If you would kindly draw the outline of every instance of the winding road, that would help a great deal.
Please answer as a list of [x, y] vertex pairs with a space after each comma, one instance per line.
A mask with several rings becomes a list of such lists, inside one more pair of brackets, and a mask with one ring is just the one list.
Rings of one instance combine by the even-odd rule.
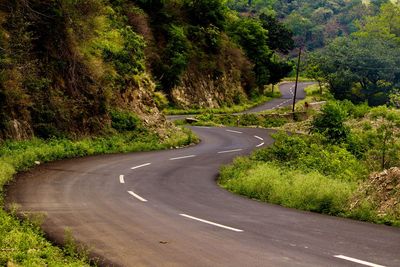
[[235, 156], [248, 154], [256, 148], [269, 145], [273, 142], [270, 130], [250, 128], [225, 128], [191, 127], [202, 140], [199, 145], [182, 149], [139, 153], [107, 155], [60, 161], [42, 165], [29, 172], [19, 174], [15, 183], [9, 186], [6, 203], [17, 203], [24, 212], [46, 214], [43, 228], [51, 239], [61, 243], [66, 228], [70, 229], [77, 241], [87, 245], [94, 255], [102, 256], [100, 265], [131, 266], [400, 266], [400, 229], [289, 209], [256, 201], [232, 194], [215, 184], [220, 166], [231, 162]]

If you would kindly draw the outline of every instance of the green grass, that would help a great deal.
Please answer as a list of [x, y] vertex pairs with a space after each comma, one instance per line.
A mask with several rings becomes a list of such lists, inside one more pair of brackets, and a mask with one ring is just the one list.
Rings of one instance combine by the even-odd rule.
[[[298, 80], [298, 82], [312, 82], [315, 80], [305, 77], [299, 77]], [[294, 76], [292, 77], [287, 77], [282, 80], [285, 81], [290, 82], [294, 82], [296, 81], [296, 77]]]
[[169, 115], [182, 115], [211, 113], [212, 114], [228, 114], [242, 112], [246, 110], [257, 106], [261, 104], [271, 100], [271, 99], [280, 97], [281, 95], [279, 91], [278, 86], [275, 86], [274, 93], [269, 92], [264, 95], [259, 96], [255, 97], [248, 101], [244, 103], [230, 106], [226, 106], [219, 108], [192, 108], [182, 109], [174, 107], [169, 107], [163, 110], [164, 114]]
[[[143, 151], [178, 147], [197, 142], [197, 138], [187, 129], [176, 131], [170, 131], [167, 138], [160, 140], [158, 135], [147, 132], [130, 132], [115, 134], [111, 136], [87, 138], [75, 141], [67, 139], [56, 139], [48, 140], [34, 139], [26, 141], [7, 141], [0, 145], [0, 203], [4, 205], [4, 185], [11, 181], [15, 173], [26, 170], [32, 167], [38, 162], [42, 163], [60, 159], [100, 154], [126, 152]], [[10, 265], [33, 266], [87, 266], [89, 262], [86, 254], [73, 252], [73, 246], [67, 246], [62, 249], [51, 244], [45, 237], [39, 226], [31, 220], [19, 220], [14, 213], [10, 214], [1, 209], [0, 214], [0, 266]]]
[[325, 85], [322, 85], [323, 88], [322, 95], [318, 84], [314, 84], [307, 86], [305, 89], [306, 97], [302, 100], [301, 100], [296, 103], [296, 109], [304, 109], [305, 102], [310, 103], [324, 101], [332, 100], [334, 98], [333, 97], [329, 92]]
[[[338, 180], [331, 179], [317, 172], [313, 172], [305, 173], [300, 171], [296, 171], [280, 167], [275, 163], [246, 162], [246, 158], [237, 158], [233, 165], [222, 168], [221, 173], [220, 184], [225, 188], [233, 192], [266, 202], [272, 203], [292, 208], [335, 215], [339, 215], [345, 211], [347, 202], [357, 184]], [[246, 165], [251, 167], [245, 168]]]
[[400, 226], [400, 221], [399, 217], [392, 214], [379, 214], [376, 210], [375, 204], [368, 198], [363, 199], [357, 207], [351, 207], [351, 201], [357, 193], [357, 189], [359, 185], [359, 181], [353, 181], [338, 179], [322, 174], [318, 171], [311, 171], [307, 172], [299, 169], [294, 169], [283, 166], [278, 162], [263, 162], [257, 161], [244, 157], [240, 157], [235, 159], [233, 164], [222, 167], [220, 172], [219, 183], [222, 187], [234, 193], [239, 194], [254, 199], [291, 208], [331, 215], [344, 217], [364, 221], [395, 226]]
[[241, 114], [237, 115], [229, 114], [216, 114], [209, 113], [205, 114], [199, 115], [194, 118], [200, 120], [193, 125], [212, 126], [222, 126], [220, 125], [238, 127], [236, 126], [245, 127], [253, 126], [262, 127], [266, 127], [264, 128], [280, 126], [284, 124], [288, 121], [288, 118], [278, 117], [274, 117], [266, 115], [256, 114]]

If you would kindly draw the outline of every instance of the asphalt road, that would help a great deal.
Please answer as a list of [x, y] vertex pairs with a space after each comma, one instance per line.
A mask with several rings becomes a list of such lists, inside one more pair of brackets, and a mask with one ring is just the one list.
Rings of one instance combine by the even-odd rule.
[[101, 255], [104, 260], [101, 265], [130, 266], [362, 266], [358, 261], [369, 266], [400, 266], [400, 228], [377, 225], [290, 209], [263, 203], [232, 194], [218, 187], [215, 182], [221, 165], [231, 162], [234, 157], [249, 153], [257, 147], [263, 147], [272, 143], [269, 130], [250, 128], [220, 128], [192, 127], [202, 140], [199, 145], [182, 149], [153, 152], [108, 155], [61, 161], [42, 165], [30, 172], [19, 174], [15, 183], [9, 186], [6, 204], [17, 203], [21, 211], [31, 213], [42, 213], [46, 215], [43, 228], [49, 237], [58, 242], [63, 239], [65, 229], [69, 228], [78, 241], [88, 246], [94, 255]]
[[[288, 82], [286, 83], [282, 83], [279, 87], [281, 93], [281, 97], [273, 99], [270, 101], [258, 106], [248, 110], [242, 113], [253, 113], [260, 112], [266, 110], [274, 109], [287, 106], [291, 106], [293, 103], [293, 98], [295, 86], [296, 85], [292, 82]], [[300, 82], [302, 83], [298, 83], [298, 86], [296, 96], [296, 102], [305, 98], [305, 93], [304, 89], [308, 86], [313, 84], [316, 82]]]
[[[287, 106], [291, 106], [293, 103], [293, 98], [295, 86], [294, 82], [285, 82], [278, 85], [281, 93], [281, 97], [273, 99], [272, 100], [255, 107], [243, 112], [238, 113], [240, 114], [247, 113], [255, 113]], [[305, 93], [304, 89], [308, 86], [315, 83], [313, 82], [299, 82], [298, 85], [296, 97], [296, 102], [305, 98]], [[170, 120], [176, 120], [185, 119], [185, 118], [194, 116], [196, 115], [170, 115], [166, 117]]]

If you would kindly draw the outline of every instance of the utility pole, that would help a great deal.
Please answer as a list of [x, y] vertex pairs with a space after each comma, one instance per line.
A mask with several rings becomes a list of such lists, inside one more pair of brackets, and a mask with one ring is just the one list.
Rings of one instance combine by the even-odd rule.
[[299, 71], [300, 67], [300, 63], [301, 57], [302, 47], [300, 47], [299, 50], [297, 66], [296, 73], [295, 90], [294, 92], [293, 103], [292, 109], [293, 115], [294, 116], [295, 107], [297, 91], [298, 83]]

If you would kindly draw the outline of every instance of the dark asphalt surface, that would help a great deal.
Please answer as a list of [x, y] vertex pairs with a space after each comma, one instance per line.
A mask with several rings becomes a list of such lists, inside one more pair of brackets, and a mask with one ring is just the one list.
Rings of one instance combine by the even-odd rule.
[[19, 174], [15, 183], [9, 186], [6, 200], [6, 204], [17, 203], [22, 212], [46, 214], [43, 228], [49, 237], [58, 242], [63, 239], [65, 229], [69, 228], [78, 241], [88, 246], [94, 255], [101, 255], [105, 260], [102, 265], [129, 266], [363, 266], [334, 256], [341, 255], [368, 262], [385, 266], [400, 266], [400, 229], [289, 209], [252, 200], [232, 194], [219, 187], [215, 183], [220, 165], [230, 163], [234, 157], [249, 153], [262, 143], [266, 146], [272, 143], [269, 130], [250, 128], [220, 128], [192, 127], [202, 140], [199, 145], [177, 150], [99, 156], [60, 161], [42, 165], [30, 172]]
[[[275, 109], [280, 107], [291, 106], [292, 106], [293, 102], [293, 98], [295, 86], [296, 85], [292, 82], [288, 82], [286, 83], [282, 83], [279, 87], [281, 93], [281, 97], [279, 98], [273, 99], [270, 101], [258, 106], [248, 110], [242, 113], [253, 113], [260, 112], [266, 110]], [[298, 83], [298, 85], [296, 97], [296, 102], [305, 98], [305, 93], [304, 89], [308, 86], [313, 84], [316, 82], [300, 82], [302, 83]]]

